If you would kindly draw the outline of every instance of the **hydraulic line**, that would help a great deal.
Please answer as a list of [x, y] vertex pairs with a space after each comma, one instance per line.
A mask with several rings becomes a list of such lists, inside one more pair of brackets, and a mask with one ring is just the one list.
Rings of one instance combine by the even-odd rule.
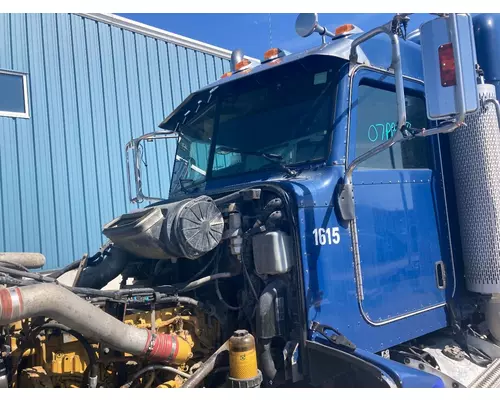
[[12, 268], [12, 267], [21, 271], [28, 272], [29, 272], [28, 268], [27, 268], [24, 266], [15, 262], [0, 260], [0, 266], [7, 266], [7, 268]]
[[198, 288], [212, 281], [219, 279], [231, 278], [239, 275], [235, 274], [226, 272], [224, 273], [219, 273], [207, 276], [191, 282], [183, 287], [178, 289], [178, 292], [181, 293], [193, 290]]
[[229, 350], [229, 340], [227, 340], [220, 348], [209, 357], [199, 369], [187, 379], [182, 386], [182, 388], [193, 388], [198, 386], [214, 369], [217, 360], [220, 354]]
[[[243, 307], [237, 306], [233, 306], [227, 303], [223, 297], [221, 292], [220, 289], [218, 280], [216, 280], [215, 283], [216, 294], [220, 302], [228, 309], [233, 311], [237, 311], [241, 309]], [[219, 252], [216, 262], [214, 270], [214, 273], [217, 274], [218, 270], [218, 266], [220, 259], [220, 254]]]
[[[168, 289], [173, 292], [182, 293], [196, 289], [212, 281], [219, 279], [225, 279], [237, 276], [239, 275], [226, 272], [206, 276], [202, 278], [192, 281], [182, 286], [178, 285], [174, 287], [169, 285], [156, 288], [156, 290], [152, 288], [140, 288], [122, 289], [114, 291], [105, 290], [83, 287], [69, 287], [65, 285], [58, 284], [75, 293], [92, 296], [115, 298], [128, 295], [154, 295], [155, 291], [160, 291], [166, 289]], [[11, 275], [27, 278], [46, 283], [53, 283], [57, 280], [49, 276], [45, 276], [40, 274], [22, 271], [15, 269], [0, 266], [0, 272]]]
[[131, 379], [126, 382], [121, 388], [128, 388], [132, 385], [134, 381], [147, 372], [152, 371], [158, 370], [162, 370], [174, 373], [179, 375], [185, 378], [190, 378], [191, 375], [172, 367], [164, 365], [158, 364], [153, 364], [145, 367], [141, 369], [134, 374]]
[[46, 282], [50, 283], [55, 282], [55, 279], [48, 276], [40, 275], [42, 274], [28, 272], [17, 269], [16, 269], [9, 267], [0, 266], [0, 272], [15, 276], [33, 279], [42, 282]]

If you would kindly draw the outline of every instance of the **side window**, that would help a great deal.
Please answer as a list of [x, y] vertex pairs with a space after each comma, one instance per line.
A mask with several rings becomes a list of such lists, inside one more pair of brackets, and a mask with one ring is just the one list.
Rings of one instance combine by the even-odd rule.
[[27, 75], [22, 73], [0, 70], [0, 116], [12, 117], [29, 118], [27, 92]]
[[[395, 92], [387, 88], [378, 87], [362, 81], [358, 89], [357, 121], [356, 126], [356, 158], [392, 137], [396, 130], [397, 118], [396, 97]], [[430, 150], [430, 138], [417, 138], [394, 145], [360, 164], [359, 168], [370, 169], [432, 169], [432, 160]], [[422, 128], [427, 127], [426, 111], [424, 98], [405, 89], [405, 93], [407, 117], [407, 127]]]

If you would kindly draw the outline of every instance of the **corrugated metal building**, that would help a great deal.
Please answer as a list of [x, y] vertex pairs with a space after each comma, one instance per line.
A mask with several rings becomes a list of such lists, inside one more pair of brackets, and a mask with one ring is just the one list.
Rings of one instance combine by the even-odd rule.
[[[0, 251], [31, 251], [43, 253], [47, 259], [46, 269], [61, 267], [87, 253], [93, 254], [104, 241], [101, 231], [103, 224], [133, 207], [128, 201], [124, 146], [131, 138], [156, 129], [158, 124], [192, 91], [219, 78], [229, 67], [229, 51], [108, 14], [0, 14]], [[155, 186], [165, 198], [168, 193], [173, 144], [169, 141], [151, 152], [148, 157], [157, 157], [155, 170], [149, 173], [148, 185]]]

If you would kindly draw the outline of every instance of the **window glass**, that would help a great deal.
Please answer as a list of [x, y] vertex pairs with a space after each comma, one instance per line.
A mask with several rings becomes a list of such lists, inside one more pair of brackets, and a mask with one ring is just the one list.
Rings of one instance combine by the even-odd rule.
[[[356, 158], [392, 137], [396, 130], [397, 119], [396, 96], [394, 91], [369, 85], [362, 82], [358, 91], [356, 135]], [[430, 138], [417, 138], [394, 145], [360, 164], [359, 168], [382, 169], [416, 169], [431, 168]], [[415, 128], [427, 128], [427, 121], [424, 99], [412, 94], [405, 90], [405, 94], [407, 118], [407, 126]]]
[[24, 87], [25, 83], [23, 74], [9, 73], [0, 71], [0, 115], [8, 115], [8, 113], [24, 114], [28, 111], [25, 109], [25, 92]]
[[[216, 137], [216, 154], [212, 171], [212, 177], [233, 175], [275, 167], [275, 162], [258, 154], [266, 153], [277, 156], [283, 164], [291, 165], [322, 160], [327, 156], [331, 137], [331, 123], [333, 111], [336, 70], [332, 64], [318, 62], [314, 66], [295, 64], [283, 67], [277, 72], [267, 77], [264, 73], [253, 80], [244, 80], [235, 83], [223, 95], [220, 102], [219, 122]], [[217, 158], [224, 155], [224, 159]]]

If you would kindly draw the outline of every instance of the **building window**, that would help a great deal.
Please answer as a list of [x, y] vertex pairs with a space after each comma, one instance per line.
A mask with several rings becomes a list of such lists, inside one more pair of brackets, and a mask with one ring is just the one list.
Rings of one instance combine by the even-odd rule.
[[[356, 133], [356, 157], [367, 152], [372, 148], [391, 138], [396, 131], [397, 112], [396, 105], [396, 96], [394, 91], [387, 88], [376, 87], [362, 82], [359, 87], [357, 124]], [[432, 161], [429, 138], [417, 138], [398, 143], [363, 162], [359, 168], [382, 169], [432, 169]], [[405, 88], [405, 94], [407, 118], [407, 126], [415, 128], [427, 128], [425, 100], [417, 94], [413, 94]]]
[[0, 116], [10, 117], [29, 118], [27, 83], [27, 75], [22, 73], [9, 71], [0, 70]]

